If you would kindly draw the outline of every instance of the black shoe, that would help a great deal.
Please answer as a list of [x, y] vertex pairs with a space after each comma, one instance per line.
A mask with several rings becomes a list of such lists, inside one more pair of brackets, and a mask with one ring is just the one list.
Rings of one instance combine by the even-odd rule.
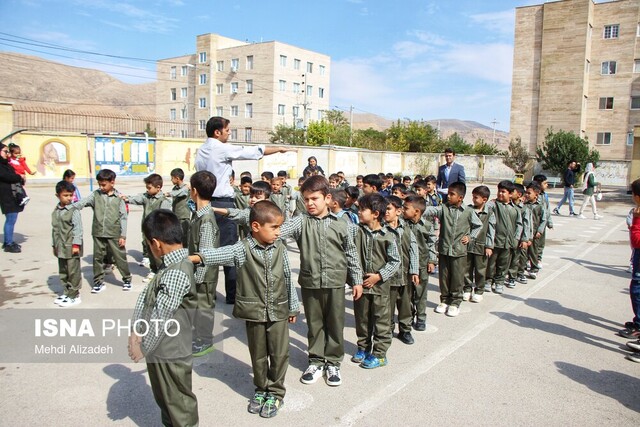
[[554, 214], [559, 215], [560, 215], [560, 213], [558, 209], [559, 208], [555, 208], [553, 211]]
[[398, 339], [405, 344], [409, 345], [414, 344], [415, 341], [410, 332], [399, 332], [397, 336]]
[[426, 329], [426, 321], [418, 320], [417, 319], [413, 326], [415, 331], [425, 331]]
[[570, 216], [578, 216], [580, 215], [574, 212], [572, 212], [571, 211]]
[[21, 248], [18, 244], [14, 243], [12, 243], [4, 246], [4, 252], [13, 253], [19, 253], [21, 252]]
[[620, 330], [618, 333], [621, 336], [628, 339], [639, 339], [640, 337], [640, 329], [638, 326], [631, 322], [627, 322], [625, 325], [625, 329]]

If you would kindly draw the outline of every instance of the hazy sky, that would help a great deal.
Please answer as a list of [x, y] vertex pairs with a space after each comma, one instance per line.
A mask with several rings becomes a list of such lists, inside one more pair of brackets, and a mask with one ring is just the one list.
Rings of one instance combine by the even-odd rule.
[[[326, 0], [322, 1], [246, 0], [210, 1], [152, 0], [1, 0], [0, 10], [4, 23], [0, 39], [0, 50], [21, 52], [73, 65], [103, 70], [124, 81], [138, 83], [156, 80], [154, 60], [195, 53], [195, 39], [198, 34], [213, 33], [249, 42], [276, 40], [329, 55], [332, 59], [331, 80], [331, 105], [347, 111], [352, 104], [355, 111], [374, 113], [388, 118], [433, 119], [452, 118], [477, 121], [488, 126], [497, 118], [497, 129], [508, 130], [509, 124], [515, 7], [541, 3], [529, 0], [438, 0]], [[89, 52], [101, 53], [108, 56], [92, 56]], [[52, 44], [50, 48], [41, 47], [43, 43]]]

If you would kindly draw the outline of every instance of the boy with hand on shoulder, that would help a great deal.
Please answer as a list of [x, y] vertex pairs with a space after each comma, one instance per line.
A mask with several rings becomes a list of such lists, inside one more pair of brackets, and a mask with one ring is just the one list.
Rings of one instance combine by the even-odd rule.
[[361, 298], [363, 275], [350, 228], [355, 226], [349, 225], [329, 212], [328, 204], [331, 200], [328, 182], [323, 176], [315, 175], [306, 179], [300, 189], [304, 198], [307, 214], [292, 218], [284, 223], [281, 230], [281, 238], [293, 237], [297, 242], [300, 252], [300, 272], [298, 277], [308, 329], [308, 343], [309, 365], [301, 377], [301, 382], [305, 384], [315, 383], [326, 371], [326, 383], [330, 386], [338, 386], [342, 383], [340, 369], [340, 365], [344, 357], [345, 283], [351, 283], [354, 301]]
[[[529, 276], [535, 280], [539, 271], [538, 258], [540, 240], [547, 226], [544, 207], [540, 199], [541, 187], [536, 181], [532, 181], [527, 187], [525, 194], [526, 203], [525, 206], [530, 213], [529, 217], [531, 222], [532, 235], [531, 242], [527, 249], [527, 258], [530, 264]], [[522, 283], [520, 278], [524, 278], [524, 271], [518, 275], [518, 281]]]
[[121, 195], [115, 188], [116, 173], [109, 169], [101, 169], [97, 174], [96, 178], [99, 188], [81, 200], [71, 206], [78, 209], [88, 206], [93, 209], [92, 233], [94, 246], [93, 261], [93, 282], [92, 293], [100, 293], [106, 289], [103, 279], [105, 274], [103, 262], [107, 254], [112, 257], [123, 279], [123, 291], [131, 290], [131, 276], [126, 257], [126, 251], [127, 211], [124, 200], [120, 197]]
[[251, 235], [231, 246], [226, 246], [216, 249], [206, 249], [196, 253], [192, 260], [213, 267], [223, 265], [236, 266], [238, 274], [236, 299], [233, 311], [233, 316], [246, 321], [247, 340], [253, 369], [255, 393], [249, 402], [248, 409], [249, 413], [259, 413], [261, 417], [270, 418], [276, 416], [282, 406], [286, 391], [284, 383], [289, 359], [289, 332], [288, 323], [294, 323], [300, 310], [296, 291], [291, 280], [290, 266], [285, 243], [279, 238], [284, 216], [278, 207], [271, 201], [264, 200], [256, 202], [251, 209], [250, 216]]
[[354, 310], [358, 350], [351, 360], [366, 369], [372, 369], [388, 365], [386, 354], [392, 340], [391, 322], [389, 297], [390, 293], [389, 279], [397, 272], [400, 266], [400, 257], [394, 237], [387, 227], [382, 225], [386, 211], [386, 201], [379, 193], [362, 196], [359, 202], [360, 208], [358, 215], [360, 222], [354, 239], [364, 273], [363, 290], [363, 296], [354, 302]]
[[[179, 220], [173, 212], [162, 209], [153, 211], [143, 220], [142, 229], [152, 254], [163, 260], [158, 273], [145, 287], [138, 297], [135, 307], [132, 322], [135, 326], [129, 338], [129, 355], [133, 361], [137, 362], [145, 358], [151, 387], [156, 402], [160, 408], [162, 425], [169, 426], [198, 426], [198, 412], [196, 395], [192, 392], [192, 340], [191, 331], [194, 311], [197, 305], [193, 263], [188, 259], [188, 251], [182, 245], [182, 228]], [[161, 325], [157, 328], [147, 327], [154, 324]]]
[[455, 317], [459, 315], [459, 308], [463, 298], [463, 291], [465, 280], [465, 274], [467, 270], [467, 246], [472, 238], [476, 238], [482, 227], [482, 223], [472, 208], [463, 205], [463, 201], [466, 194], [466, 184], [459, 181], [450, 184], [448, 188], [447, 199], [444, 205], [427, 207], [424, 213], [425, 217], [435, 217], [439, 219], [440, 229], [438, 242], [439, 264], [439, 271], [440, 303], [435, 309], [436, 313], [445, 314], [450, 317]]
[[190, 191], [188, 185], [183, 182], [185, 176], [184, 171], [180, 168], [175, 168], [170, 172], [171, 180], [173, 187], [171, 191], [165, 193], [165, 196], [172, 198], [172, 210], [176, 215], [180, 221], [183, 231], [183, 244], [186, 248], [187, 244], [188, 230], [190, 219], [190, 211], [188, 205]]
[[397, 307], [399, 331], [397, 337], [402, 343], [410, 345], [414, 343], [414, 339], [411, 334], [412, 322], [411, 299], [411, 286], [419, 286], [419, 251], [416, 239], [412, 232], [406, 225], [402, 217], [403, 208], [401, 199], [395, 196], [386, 197], [387, 208], [384, 218], [388, 228], [394, 238], [400, 254], [400, 265], [396, 273], [388, 280], [390, 288], [389, 306], [391, 323], [391, 333], [393, 333], [395, 323], [393, 319]]
[[53, 253], [58, 259], [58, 268], [60, 280], [64, 289], [63, 293], [55, 299], [54, 303], [62, 307], [74, 306], [81, 303], [80, 293], [81, 285], [81, 270], [80, 259], [82, 255], [83, 239], [82, 221], [80, 211], [70, 206], [75, 192], [74, 184], [64, 180], [57, 183], [55, 188], [57, 197], [59, 201], [52, 214], [52, 241]]
[[329, 210], [338, 217], [349, 224], [358, 224], [359, 222], [358, 215], [352, 211], [345, 208], [347, 198], [347, 194], [345, 190], [338, 188], [331, 188], [330, 191], [332, 201], [328, 205]]
[[408, 196], [404, 201], [404, 217], [407, 227], [414, 234], [422, 260], [418, 268], [419, 284], [412, 283], [412, 318], [416, 318], [413, 326], [416, 331], [426, 331], [426, 321], [427, 291], [429, 279], [429, 274], [433, 272], [437, 263], [436, 240], [435, 229], [433, 221], [429, 218], [422, 216], [426, 208], [426, 203], [424, 198], [415, 194], [414, 196]]

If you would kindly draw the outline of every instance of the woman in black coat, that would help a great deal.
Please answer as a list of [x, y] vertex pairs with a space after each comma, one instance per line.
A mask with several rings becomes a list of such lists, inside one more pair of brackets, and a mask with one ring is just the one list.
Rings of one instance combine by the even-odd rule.
[[15, 172], [11, 165], [8, 164], [9, 152], [8, 147], [0, 142], [0, 209], [6, 218], [4, 226], [4, 242], [2, 246], [5, 252], [11, 252], [16, 253], [21, 252], [21, 246], [14, 242], [14, 229], [18, 214], [25, 208], [19, 205], [14, 196], [12, 191], [11, 184], [22, 183], [24, 179]]

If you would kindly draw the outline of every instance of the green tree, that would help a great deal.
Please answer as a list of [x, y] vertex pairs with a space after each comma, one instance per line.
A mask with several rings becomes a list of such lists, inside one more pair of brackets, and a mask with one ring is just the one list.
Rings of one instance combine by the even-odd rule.
[[386, 149], [386, 133], [381, 131], [376, 130], [372, 128], [370, 128], [363, 130], [358, 130], [354, 131], [353, 138], [353, 146], [357, 147], [370, 149], [377, 150], [381, 150]]
[[455, 132], [452, 134], [443, 141], [444, 146], [447, 147], [452, 148], [455, 153], [460, 154], [468, 154], [473, 153], [474, 146], [468, 143], [464, 139]]
[[545, 170], [551, 171], [561, 175], [565, 170], [569, 161], [573, 160], [584, 165], [590, 162], [595, 166], [599, 160], [600, 156], [598, 151], [594, 149], [589, 149], [588, 140], [581, 138], [572, 132], [559, 131], [554, 133], [552, 129], [548, 129], [542, 147], [538, 147], [536, 150], [537, 159]]
[[276, 143], [298, 145], [302, 145], [304, 142], [304, 129], [298, 129], [294, 126], [289, 126], [281, 124], [275, 127], [273, 131], [268, 132], [270, 143]]
[[151, 123], [147, 123], [144, 132], [146, 132], [147, 133], [149, 137], [155, 137], [157, 136], [156, 131], [154, 128], [152, 131], [150, 124]]
[[338, 128], [342, 126], [349, 126], [349, 122], [345, 116], [344, 117], [344, 112], [339, 110], [334, 109], [330, 110], [324, 112], [323, 120], [331, 124], [335, 127]]
[[331, 124], [325, 121], [315, 121], [310, 123], [307, 128], [307, 145], [314, 146], [319, 146], [327, 144], [331, 144], [331, 137], [335, 129]]
[[516, 140], [511, 140], [506, 154], [503, 159], [503, 163], [510, 168], [517, 174], [524, 174], [530, 165], [531, 163], [532, 157], [527, 150], [522, 144], [521, 138], [519, 136], [514, 139]]
[[420, 121], [401, 122], [399, 120], [387, 130], [387, 146], [394, 151], [423, 152], [436, 152], [442, 145], [436, 130], [430, 125]]
[[487, 143], [480, 137], [476, 142], [473, 147], [473, 153], [479, 155], [495, 155], [500, 153], [496, 145]]

